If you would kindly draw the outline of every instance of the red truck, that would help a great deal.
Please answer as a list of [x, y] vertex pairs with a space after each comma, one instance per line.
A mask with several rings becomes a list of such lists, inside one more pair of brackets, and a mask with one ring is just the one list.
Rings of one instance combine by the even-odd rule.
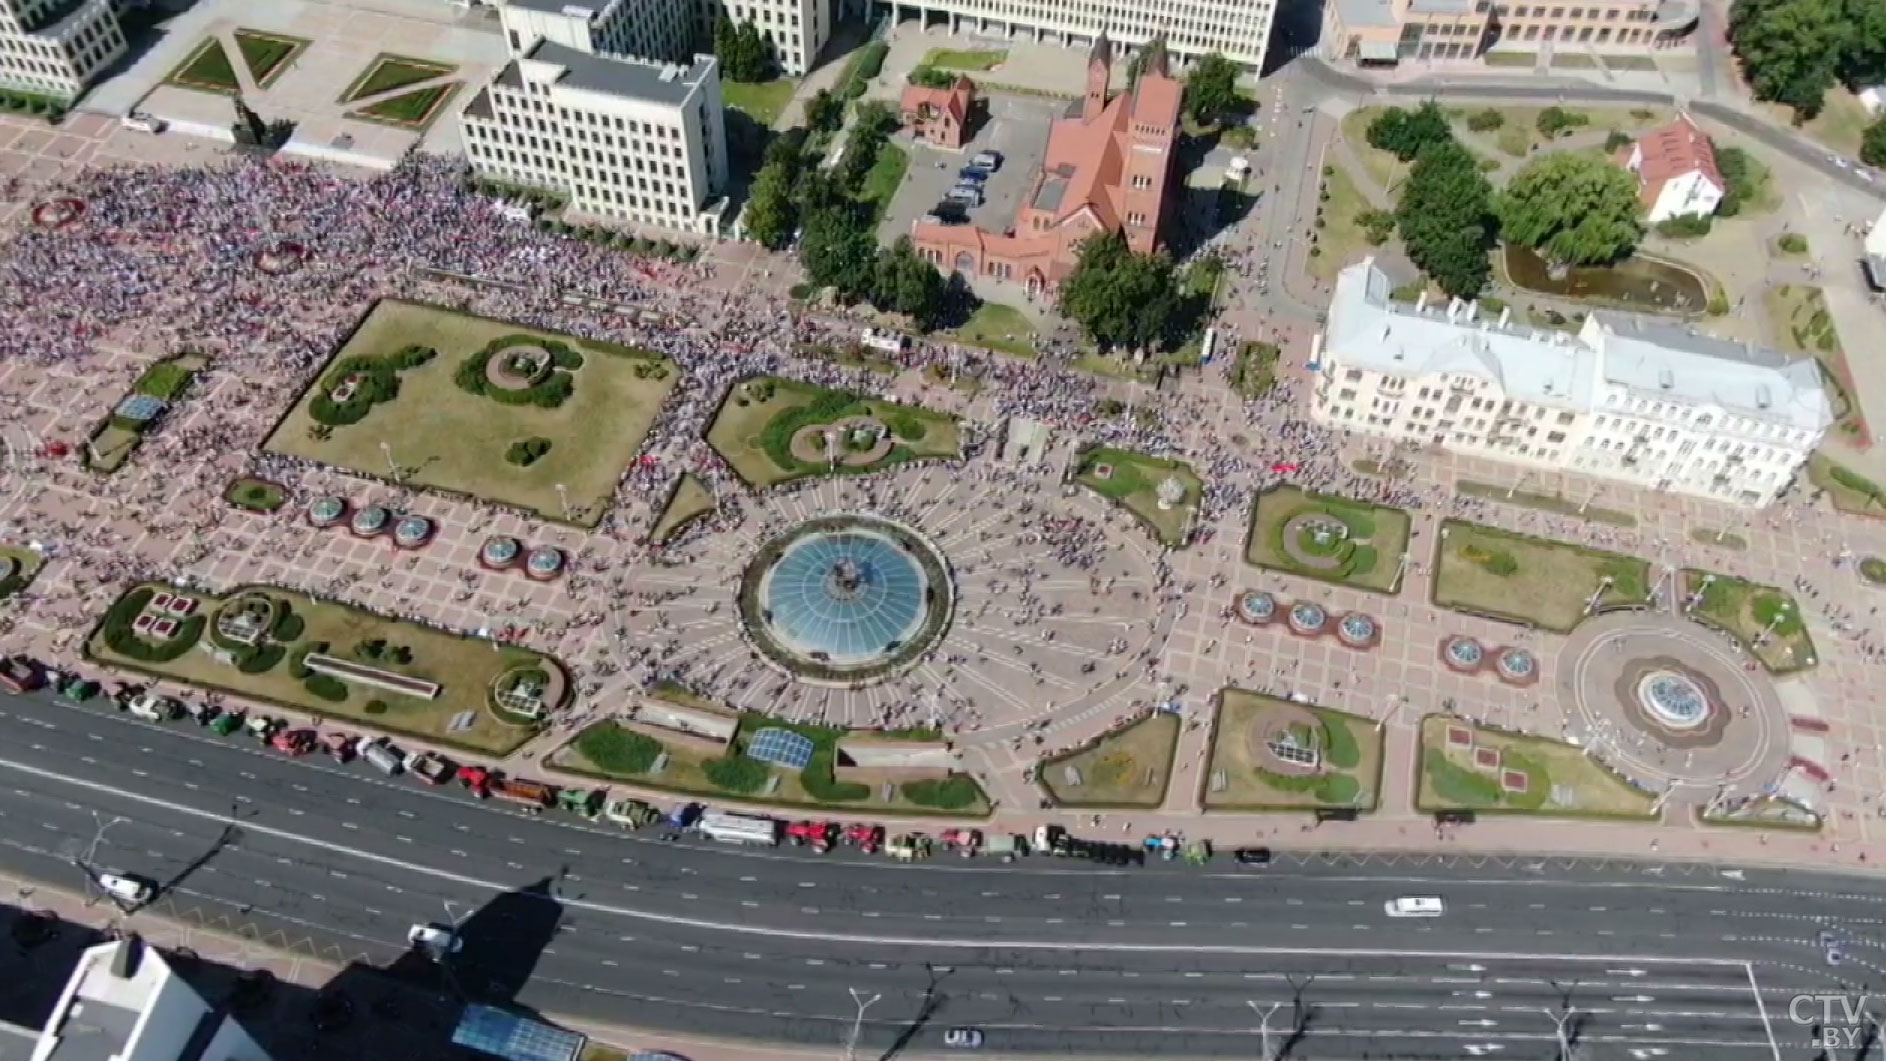
[[278, 751], [291, 756], [302, 756], [314, 751], [318, 743], [315, 731], [307, 729], [294, 730], [286, 729], [274, 734], [269, 741], [271, 747]]
[[554, 804], [557, 791], [549, 785], [524, 779], [505, 779], [494, 780], [490, 785], [490, 793], [499, 799], [520, 805], [530, 813], [539, 813]]
[[883, 826], [869, 823], [854, 823], [846, 827], [843, 838], [846, 845], [859, 847], [865, 854], [874, 854], [882, 847], [886, 834]]
[[979, 830], [971, 829], [948, 829], [942, 835], [943, 842], [962, 857], [968, 858], [978, 853], [983, 844], [983, 837]]
[[497, 779], [497, 775], [485, 767], [472, 765], [459, 767], [457, 777], [461, 784], [480, 799], [488, 798], [491, 793], [491, 786]]
[[837, 841], [840, 829], [836, 823], [826, 822], [801, 821], [788, 824], [785, 831], [787, 840], [795, 846], [811, 846], [816, 851], [822, 853], [831, 849]]

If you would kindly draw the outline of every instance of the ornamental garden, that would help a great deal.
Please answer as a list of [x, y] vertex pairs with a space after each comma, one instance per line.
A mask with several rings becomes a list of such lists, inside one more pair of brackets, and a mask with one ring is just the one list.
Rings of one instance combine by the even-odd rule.
[[1572, 817], [1648, 819], [1654, 817], [1657, 797], [1594, 760], [1588, 750], [1574, 744], [1477, 725], [1457, 717], [1435, 715], [1422, 719], [1416, 809], [1422, 812], [1469, 811], [1480, 813], [1528, 813]]
[[1105, 446], [1092, 446], [1082, 452], [1076, 466], [1075, 481], [1117, 505], [1135, 517], [1161, 544], [1176, 548], [1187, 544], [1203, 491], [1202, 481], [1188, 463]]
[[1200, 803], [1207, 811], [1328, 810], [1371, 811], [1379, 804], [1384, 758], [1381, 731], [1372, 720], [1338, 710], [1227, 687], [1219, 693]]
[[963, 457], [961, 425], [956, 416], [785, 378], [756, 376], [733, 384], [706, 436], [709, 443], [744, 482], [757, 490], [813, 476], [873, 473], [919, 460], [959, 460]]
[[543, 518], [590, 527], [599, 523], [621, 475], [639, 452], [662, 403], [680, 378], [671, 360], [641, 349], [538, 330], [418, 303], [384, 299], [375, 305], [269, 437], [266, 449], [406, 485], [442, 490], [528, 510]]
[[1254, 503], [1245, 559], [1251, 565], [1392, 594], [1399, 589], [1410, 538], [1410, 517], [1401, 510], [1285, 485], [1262, 493]]
[[1116, 728], [1079, 747], [1042, 760], [1038, 767], [1038, 783], [1057, 806], [1067, 807], [1116, 808], [1157, 808], [1165, 802], [1182, 721], [1179, 715], [1167, 712], [1152, 712]]
[[377, 729], [495, 756], [507, 755], [536, 733], [538, 720], [567, 700], [570, 686], [564, 668], [549, 656], [521, 647], [459, 635], [276, 587], [248, 586], [220, 596], [154, 582], [132, 586], [112, 604], [85, 642], [84, 654], [90, 661], [231, 694], [330, 719], [342, 718]]

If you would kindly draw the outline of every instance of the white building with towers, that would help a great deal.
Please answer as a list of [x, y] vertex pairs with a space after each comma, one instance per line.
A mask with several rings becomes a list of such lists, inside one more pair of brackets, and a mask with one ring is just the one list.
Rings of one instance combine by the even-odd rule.
[[125, 53], [127, 44], [111, 0], [0, 0], [0, 86], [69, 101], [81, 95], [106, 67]]

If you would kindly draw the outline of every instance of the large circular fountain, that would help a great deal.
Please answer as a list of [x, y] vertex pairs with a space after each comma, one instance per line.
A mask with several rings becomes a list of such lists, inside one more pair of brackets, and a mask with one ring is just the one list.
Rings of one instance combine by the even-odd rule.
[[920, 657], [945, 632], [953, 595], [946, 564], [934, 545], [907, 527], [874, 517], [846, 516], [809, 521], [766, 544], [748, 567], [741, 588], [741, 604], [748, 635], [765, 657], [802, 678], [846, 683], [888, 676]]
[[1710, 697], [1693, 678], [1672, 670], [1655, 670], [1645, 674], [1637, 681], [1636, 694], [1639, 705], [1648, 716], [1660, 724], [1674, 730], [1686, 730], [1700, 727], [1708, 720], [1710, 712]]

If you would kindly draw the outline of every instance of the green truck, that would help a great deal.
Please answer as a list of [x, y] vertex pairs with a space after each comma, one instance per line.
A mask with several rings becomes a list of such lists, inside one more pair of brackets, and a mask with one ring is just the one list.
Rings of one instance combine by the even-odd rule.
[[605, 795], [602, 789], [563, 788], [558, 792], [557, 803], [560, 809], [584, 818], [593, 819], [602, 813]]
[[637, 829], [660, 820], [661, 814], [651, 805], [641, 800], [628, 798], [608, 802], [603, 814], [606, 819], [632, 829]]

